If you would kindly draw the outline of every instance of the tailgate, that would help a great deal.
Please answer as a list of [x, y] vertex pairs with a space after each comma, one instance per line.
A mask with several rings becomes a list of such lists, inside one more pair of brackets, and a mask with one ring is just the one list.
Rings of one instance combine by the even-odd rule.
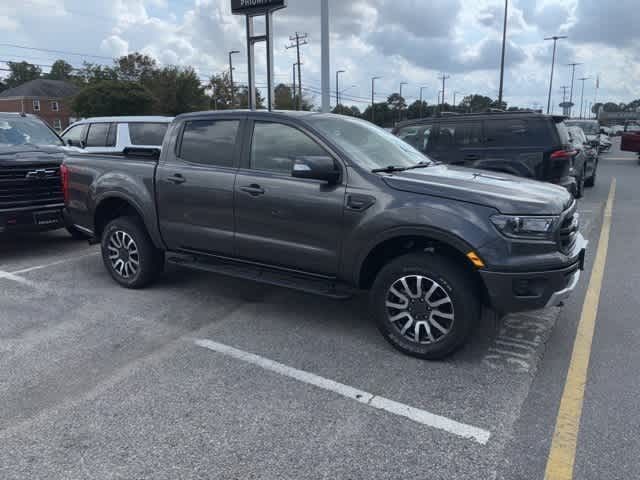
[[621, 151], [640, 152], [640, 132], [635, 132], [631, 133], [622, 133]]

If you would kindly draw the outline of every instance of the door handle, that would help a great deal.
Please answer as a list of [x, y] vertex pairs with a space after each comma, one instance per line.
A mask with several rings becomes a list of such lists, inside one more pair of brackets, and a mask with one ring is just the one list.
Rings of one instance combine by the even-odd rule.
[[168, 181], [174, 184], [181, 184], [186, 182], [186, 180], [182, 174], [177, 173], [172, 176], [168, 177], [167, 180]]
[[473, 161], [474, 160], [479, 160], [480, 158], [480, 156], [476, 154], [467, 154], [469, 155], [465, 155], [464, 159], [467, 160]]
[[257, 196], [262, 195], [266, 192], [265, 191], [260, 185], [254, 184], [252, 184], [248, 186], [244, 186], [240, 187], [240, 190], [253, 196]]

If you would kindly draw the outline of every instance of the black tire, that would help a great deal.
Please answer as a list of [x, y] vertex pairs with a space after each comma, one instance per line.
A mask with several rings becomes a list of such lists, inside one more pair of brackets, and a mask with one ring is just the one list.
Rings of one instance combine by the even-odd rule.
[[594, 187], [596, 182], [597, 177], [597, 173], [598, 163], [597, 160], [594, 166], [594, 170], [592, 176], [586, 179], [585, 182], [585, 186], [588, 187]]
[[[115, 281], [126, 288], [137, 289], [147, 286], [158, 278], [164, 267], [164, 254], [154, 246], [145, 228], [136, 217], [120, 217], [110, 222], [103, 231], [101, 242], [103, 260], [106, 268]], [[137, 261], [135, 272], [127, 270], [119, 272], [111, 258], [110, 243], [115, 235], [128, 237], [133, 240], [136, 253], [127, 254], [127, 260]]]
[[72, 237], [73, 239], [78, 240], [87, 240], [91, 237], [89, 235], [81, 231], [75, 227], [73, 226], [66, 226], [65, 228]]
[[[464, 344], [473, 326], [478, 322], [480, 314], [480, 303], [478, 291], [466, 271], [448, 259], [420, 252], [401, 256], [383, 267], [376, 278], [370, 293], [370, 307], [378, 328], [382, 334], [395, 348], [408, 355], [429, 360], [441, 359], [452, 353]], [[421, 276], [429, 291], [435, 282], [439, 287], [429, 296], [425, 293], [425, 299], [438, 303], [444, 295], [449, 297], [451, 306], [445, 305], [453, 316], [450, 324], [438, 317], [437, 323], [446, 330], [449, 326], [447, 334], [439, 332], [431, 322], [433, 318], [431, 303], [415, 299], [411, 299], [414, 305], [407, 307], [413, 321], [413, 332], [407, 331], [414, 338], [409, 338], [400, 328], [406, 317], [394, 323], [390, 320], [402, 310], [395, 310], [387, 304], [393, 286], [404, 278], [408, 278], [407, 283], [413, 282], [413, 276]], [[420, 309], [428, 309], [428, 316], [419, 317]], [[418, 342], [415, 341], [416, 323], [423, 323], [417, 329]], [[421, 292], [416, 279], [415, 294]], [[423, 332], [429, 342], [421, 342]], [[417, 322], [413, 319], [414, 315], [422, 320]]]
[[575, 195], [574, 195], [576, 199], [580, 199], [584, 196], [585, 182], [586, 168], [583, 168], [583, 170], [580, 176], [576, 178], [576, 184]]

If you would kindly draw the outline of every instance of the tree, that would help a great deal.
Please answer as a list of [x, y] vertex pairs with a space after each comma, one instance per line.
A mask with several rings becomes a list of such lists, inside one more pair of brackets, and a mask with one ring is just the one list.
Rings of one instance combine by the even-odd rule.
[[78, 115], [83, 117], [129, 115], [148, 115], [152, 113], [154, 104], [154, 99], [151, 93], [144, 87], [138, 83], [108, 80], [98, 82], [86, 87], [74, 98], [72, 108]]
[[53, 64], [50, 71], [46, 77], [53, 80], [67, 80], [71, 79], [71, 75], [74, 70], [72, 66], [64, 60], [56, 60]]
[[0, 92], [4, 91], [7, 87], [5, 83], [0, 78]]
[[410, 105], [409, 106], [407, 112], [407, 119], [418, 119], [424, 117], [431, 116], [433, 113], [431, 108], [426, 101], [422, 101], [422, 109], [420, 104], [420, 100], [417, 100]]
[[357, 106], [351, 106], [351, 107], [340, 104], [333, 109], [332, 113], [337, 114], [359, 118], [361, 115], [361, 113]]
[[[375, 119], [374, 123], [379, 126], [385, 126], [389, 127], [393, 125], [394, 118], [394, 114], [390, 108], [388, 102], [382, 102], [374, 104], [375, 112]], [[371, 108], [371, 104], [362, 114], [362, 118], [370, 121], [372, 117]]]
[[147, 87], [154, 99], [153, 113], [174, 116], [184, 113], [194, 111], [206, 110], [209, 105], [209, 99], [205, 93], [205, 89], [202, 85], [195, 71], [190, 67], [183, 69], [174, 66], [170, 66], [153, 72], [151, 77], [147, 81]]
[[238, 88], [235, 84], [233, 90], [236, 98], [236, 105], [232, 105], [231, 84], [228, 71], [217, 75], [210, 78], [209, 86], [212, 90], [212, 107], [216, 110], [223, 110], [237, 107], [237, 102]]
[[640, 107], [640, 99], [637, 99], [627, 104], [625, 110], [631, 112], [637, 112]]
[[[242, 108], [246, 109], [249, 108], [248, 93], [249, 91], [248, 86], [240, 89], [238, 93], [236, 98], [237, 106], [236, 108]], [[262, 96], [260, 90], [256, 88], [256, 109], [265, 109], [265, 100]]]
[[603, 110], [606, 112], [617, 112], [621, 111], [620, 106], [617, 104], [612, 102], [608, 102], [603, 105]]
[[280, 83], [275, 87], [274, 92], [274, 96], [275, 108], [281, 110], [295, 110], [296, 107], [294, 94], [292, 88], [286, 84]]
[[125, 55], [115, 60], [115, 70], [119, 79], [125, 81], [145, 83], [150, 81], [157, 69], [157, 62], [151, 57], [137, 52]]
[[118, 80], [118, 74], [115, 68], [84, 62], [83, 66], [73, 78], [74, 83], [81, 87], [105, 81], [114, 81]]
[[475, 113], [479, 113], [486, 112], [494, 103], [493, 99], [489, 97], [476, 94], [465, 96], [460, 106], [466, 110]]
[[35, 79], [40, 78], [41, 74], [41, 69], [37, 66], [24, 61], [20, 62], [6, 62], [10, 70], [10, 73], [6, 80], [6, 84], [9, 89]]

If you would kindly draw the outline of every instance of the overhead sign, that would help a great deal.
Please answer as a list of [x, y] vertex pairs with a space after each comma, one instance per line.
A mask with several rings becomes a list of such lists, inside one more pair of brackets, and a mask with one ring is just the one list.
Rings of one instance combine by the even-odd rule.
[[232, 12], [233, 14], [252, 15], [260, 14], [288, 7], [287, 6], [287, 0], [231, 0]]

